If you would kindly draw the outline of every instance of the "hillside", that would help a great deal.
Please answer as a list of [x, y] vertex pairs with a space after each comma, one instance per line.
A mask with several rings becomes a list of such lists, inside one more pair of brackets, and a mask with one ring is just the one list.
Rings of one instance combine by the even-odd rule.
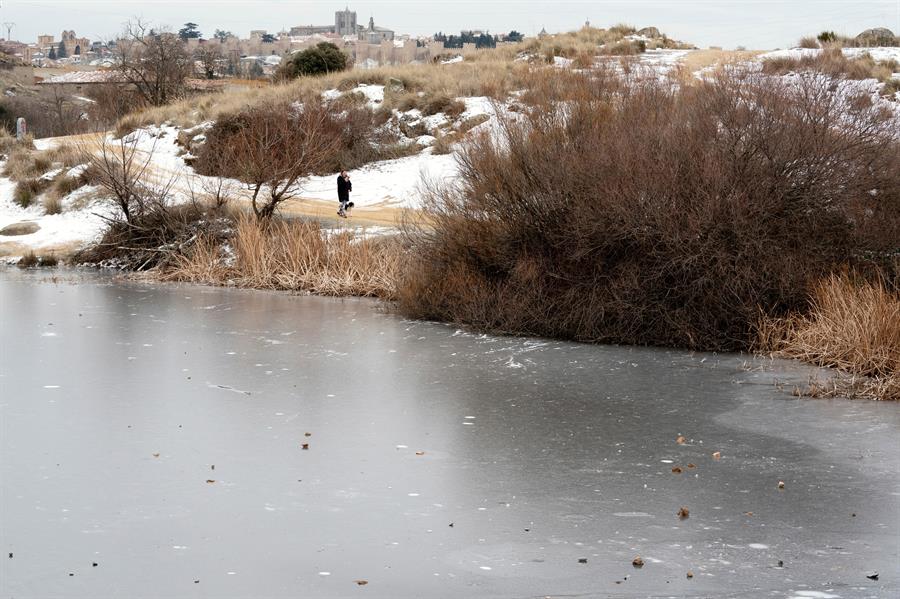
[[[316, 78], [304, 78], [288, 84], [193, 97], [168, 106], [140, 111], [121, 120], [117, 132], [150, 161], [154, 180], [171, 185], [171, 202], [183, 202], [221, 180], [210, 169], [196, 168], [215, 122], [253, 106], [288, 105], [318, 97], [335, 115], [351, 112], [362, 120], [339, 164], [351, 171], [357, 212], [350, 224], [377, 226], [396, 225], [404, 210], [422, 208], [421, 182], [450, 184], [456, 176], [455, 147], [481, 133], [496, 133], [501, 122], [517, 115], [569, 74], [592, 72], [597, 76], [669, 81], [673, 85], [692, 85], [732, 67], [773, 72], [772, 76], [798, 81], [803, 71], [824, 69], [816, 57], [828, 52], [821, 49], [794, 49], [764, 53], [693, 50], [649, 28], [637, 32], [628, 28], [590, 29], [481, 52], [472, 56], [449, 56], [438, 64], [386, 67], [369, 71], [349, 71]], [[0, 237], [0, 253], [14, 257], [30, 249], [67, 252], [96, 236], [104, 225], [102, 190], [89, 184], [56, 198], [44, 185], [25, 207], [15, 202], [16, 174], [0, 179], [0, 228], [19, 222], [34, 222], [41, 230], [31, 234]], [[893, 111], [897, 109], [897, 93], [884, 95], [890, 80], [900, 79], [900, 49], [895, 47], [843, 48], [846, 63], [824, 75], [834, 78], [843, 94], [864, 94]], [[335, 207], [334, 183], [339, 167], [305, 180], [297, 198], [284, 204], [283, 213], [331, 219]], [[62, 152], [68, 163], [49, 162], [46, 169], [31, 176], [54, 182], [71, 176], [69, 169], [79, 166], [76, 152]], [[82, 137], [36, 140], [38, 152], [68, 146], [96, 146], [100, 138]], [[248, 197], [245, 185], [228, 179], [230, 192], [239, 203]], [[52, 204], [55, 214], [47, 214], [46, 203]]]

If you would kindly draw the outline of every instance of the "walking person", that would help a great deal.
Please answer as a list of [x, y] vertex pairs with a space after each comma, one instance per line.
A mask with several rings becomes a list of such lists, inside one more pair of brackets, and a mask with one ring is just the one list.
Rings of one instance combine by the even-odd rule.
[[339, 200], [339, 209], [337, 213], [340, 217], [347, 218], [349, 210], [355, 205], [349, 200], [349, 195], [352, 190], [352, 185], [349, 174], [344, 170], [342, 170], [337, 179], [337, 188]]

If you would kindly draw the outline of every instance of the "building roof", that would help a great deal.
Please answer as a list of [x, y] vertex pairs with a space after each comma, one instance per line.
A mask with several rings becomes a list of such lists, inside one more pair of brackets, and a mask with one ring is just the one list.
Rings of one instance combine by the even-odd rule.
[[94, 70], [90, 71], [73, 71], [51, 77], [40, 82], [42, 84], [91, 84], [114, 83], [123, 83], [126, 81], [123, 75], [117, 71], [107, 70]]

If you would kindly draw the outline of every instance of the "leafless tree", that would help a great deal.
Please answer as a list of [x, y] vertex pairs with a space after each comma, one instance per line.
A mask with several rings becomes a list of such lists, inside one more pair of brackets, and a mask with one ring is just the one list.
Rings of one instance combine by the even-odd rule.
[[234, 118], [232, 131], [222, 150], [222, 160], [228, 164], [228, 170], [235, 173], [250, 188], [253, 212], [259, 220], [269, 220], [281, 203], [299, 194], [303, 179], [320, 170], [333, 158], [339, 147], [340, 139], [336, 136], [327, 134], [329, 121], [327, 113], [318, 102], [306, 102], [303, 107], [270, 105], [250, 109]]
[[153, 30], [140, 20], [127, 23], [122, 39], [115, 42], [115, 53], [117, 68], [127, 82], [134, 86], [147, 103], [154, 105], [163, 105], [181, 96], [184, 92], [186, 79], [192, 71], [192, 60], [182, 40], [173, 32]]
[[83, 130], [86, 114], [84, 109], [75, 102], [71, 94], [67, 93], [61, 85], [51, 85], [47, 97], [49, 110], [47, 115], [52, 123], [52, 129], [62, 135], [69, 135]]
[[118, 139], [101, 136], [94, 146], [86, 143], [82, 149], [92, 182], [106, 191], [112, 199], [127, 224], [134, 225], [145, 214], [151, 210], [164, 208], [171, 189], [176, 181], [173, 179], [156, 185], [152, 171], [153, 154], [155, 145], [148, 150], [139, 149], [136, 138], [132, 137], [138, 133]]
[[208, 79], [214, 79], [221, 74], [224, 57], [220, 43], [216, 42], [207, 42], [200, 45], [195, 53], [195, 60], [198, 62], [204, 76]]

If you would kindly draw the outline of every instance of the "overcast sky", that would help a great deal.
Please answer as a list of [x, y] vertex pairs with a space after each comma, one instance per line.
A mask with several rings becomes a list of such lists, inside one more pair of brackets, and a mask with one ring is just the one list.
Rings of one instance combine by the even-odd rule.
[[[438, 31], [457, 32], [461, 29], [486, 29], [496, 34], [514, 29], [532, 35], [544, 27], [551, 32], [574, 30], [589, 19], [594, 26], [606, 27], [621, 21], [639, 27], [655, 26], [668, 35], [703, 47], [714, 45], [732, 48], [739, 45], [761, 49], [791, 46], [803, 35], [827, 29], [852, 36], [869, 27], [883, 26], [900, 33], [900, 0], [668, 0], [595, 1], [575, 0], [543, 1], [527, 0], [362, 0], [334, 2], [321, 0], [0, 0], [0, 23], [15, 23], [11, 38], [32, 42], [42, 32], [59, 36], [62, 29], [74, 29], [78, 34], [94, 39], [108, 39], [121, 30], [123, 22], [135, 16], [176, 29], [186, 21], [196, 22], [206, 37], [219, 27], [245, 37], [251, 29], [266, 29], [273, 32], [299, 24], [333, 24], [333, 13], [348, 4], [363, 24], [373, 15], [377, 24], [405, 34], [428, 35]], [[6, 36], [5, 25], [0, 35]]]

